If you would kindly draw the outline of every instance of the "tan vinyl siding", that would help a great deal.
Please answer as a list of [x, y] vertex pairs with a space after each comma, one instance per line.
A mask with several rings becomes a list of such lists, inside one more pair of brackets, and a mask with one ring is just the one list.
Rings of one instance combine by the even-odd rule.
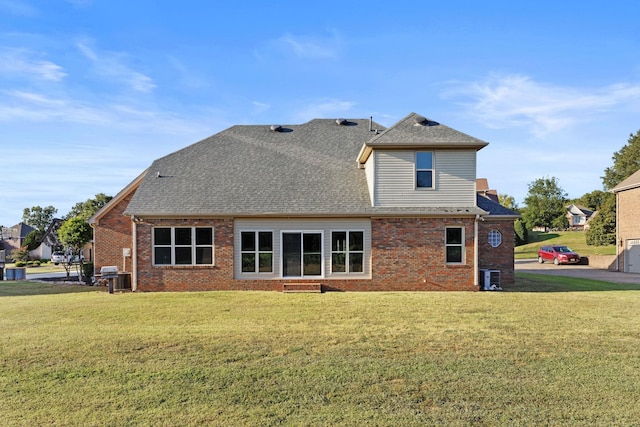
[[[281, 231], [321, 232], [323, 236], [323, 261], [324, 275], [319, 278], [326, 279], [371, 279], [371, 223], [368, 218], [360, 219], [291, 219], [281, 218], [269, 219], [262, 218], [258, 219], [235, 219], [234, 224], [234, 278], [238, 279], [263, 280], [282, 280], [281, 265]], [[363, 274], [331, 274], [331, 231], [364, 231], [364, 239]], [[273, 273], [241, 273], [241, 263], [240, 237], [242, 231], [273, 231]]]
[[375, 165], [374, 200], [375, 206], [386, 207], [450, 207], [475, 206], [475, 200], [476, 150], [434, 150], [434, 189], [415, 188], [415, 167], [414, 163], [415, 151], [407, 150], [380, 150], [375, 153], [374, 161]]

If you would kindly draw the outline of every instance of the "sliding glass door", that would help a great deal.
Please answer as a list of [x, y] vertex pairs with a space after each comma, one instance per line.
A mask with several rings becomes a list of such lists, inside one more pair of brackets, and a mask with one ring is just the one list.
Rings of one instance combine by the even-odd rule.
[[316, 232], [282, 232], [282, 271], [284, 277], [322, 276], [322, 233]]

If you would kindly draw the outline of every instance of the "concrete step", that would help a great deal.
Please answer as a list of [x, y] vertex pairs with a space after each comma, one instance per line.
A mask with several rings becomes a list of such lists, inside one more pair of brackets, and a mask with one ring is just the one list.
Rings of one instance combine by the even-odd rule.
[[322, 293], [322, 283], [311, 283], [291, 282], [283, 283], [283, 293]]

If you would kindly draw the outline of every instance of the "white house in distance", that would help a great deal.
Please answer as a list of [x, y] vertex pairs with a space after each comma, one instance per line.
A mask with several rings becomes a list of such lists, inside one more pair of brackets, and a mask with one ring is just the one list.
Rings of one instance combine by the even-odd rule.
[[566, 217], [568, 221], [570, 228], [576, 230], [587, 230], [589, 227], [589, 221], [598, 213], [579, 205], [572, 204], [568, 206], [567, 211]]

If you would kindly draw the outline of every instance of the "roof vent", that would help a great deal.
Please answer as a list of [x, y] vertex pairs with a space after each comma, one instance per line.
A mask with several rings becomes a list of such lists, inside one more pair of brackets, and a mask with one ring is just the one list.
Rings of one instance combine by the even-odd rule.
[[282, 131], [282, 127], [279, 125], [271, 125], [270, 128], [271, 131], [276, 132], [280, 132]]
[[343, 126], [347, 124], [347, 120], [343, 118], [338, 118], [337, 120], [336, 118], [336, 123], [341, 126]]
[[418, 115], [417, 114], [414, 118], [415, 126], [426, 126], [427, 124], [428, 123], [426, 118], [422, 116]]

